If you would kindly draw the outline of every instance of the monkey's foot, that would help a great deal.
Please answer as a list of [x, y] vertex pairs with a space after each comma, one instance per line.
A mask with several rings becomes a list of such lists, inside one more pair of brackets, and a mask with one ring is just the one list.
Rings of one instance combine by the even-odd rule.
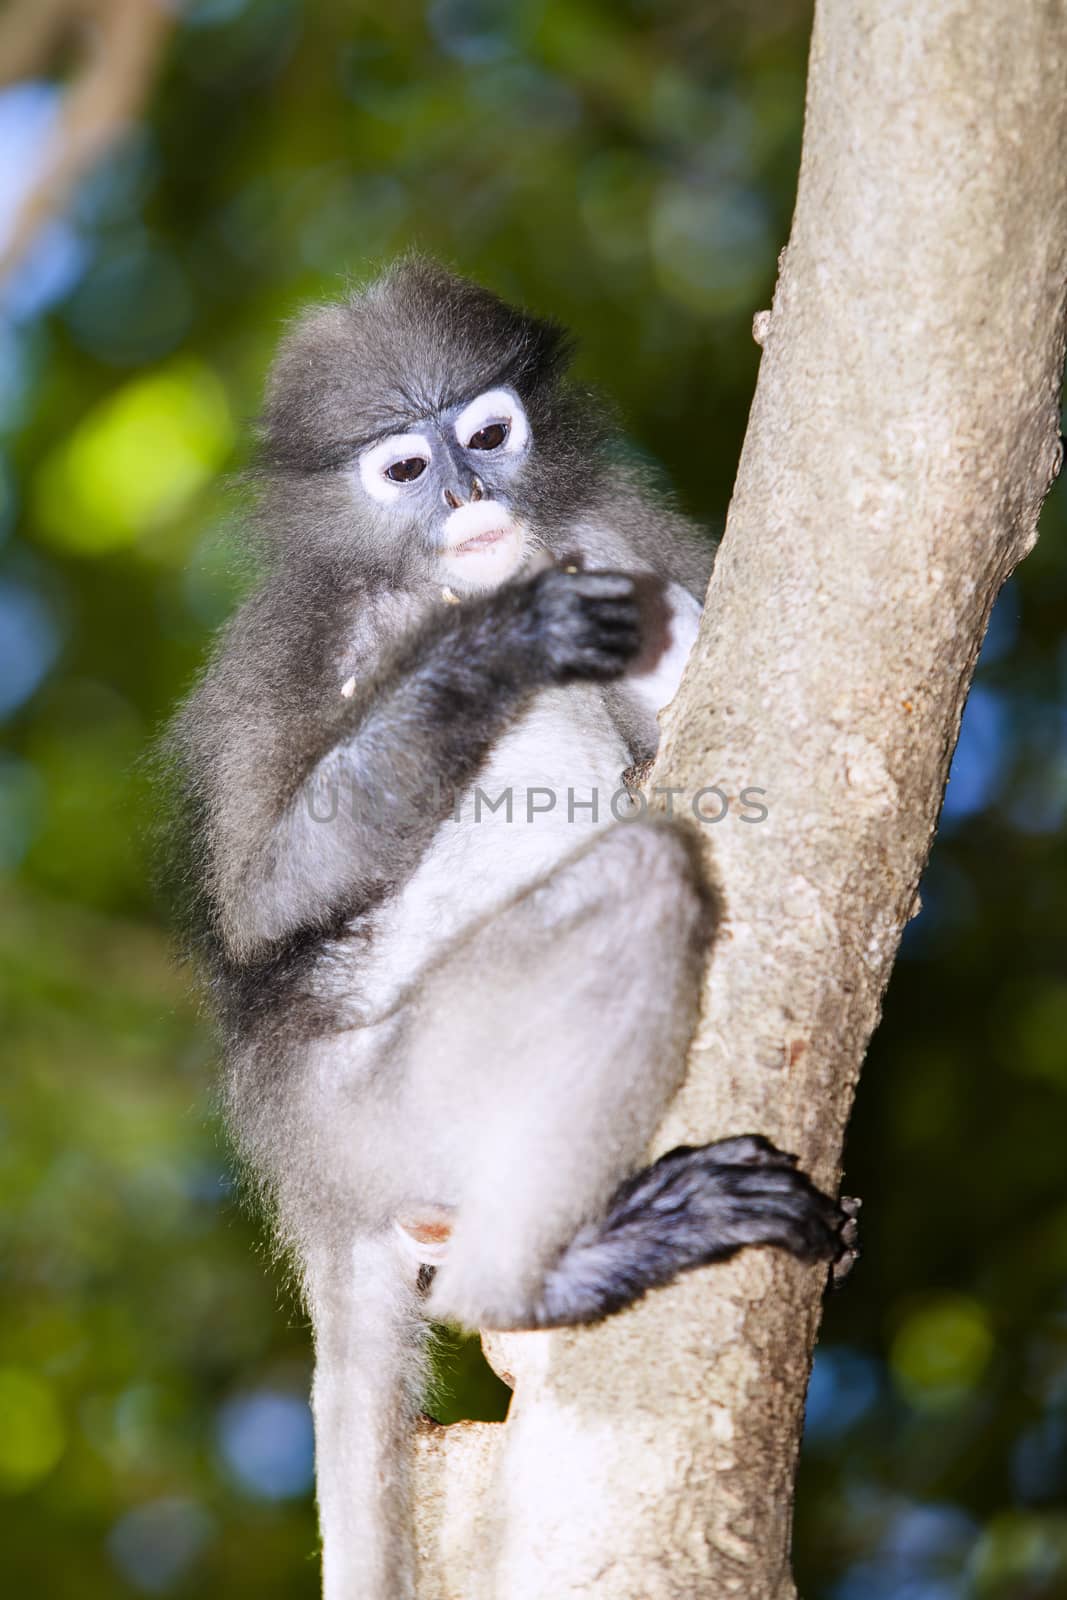
[[728, 1258], [748, 1245], [774, 1245], [804, 1259], [833, 1261], [852, 1248], [843, 1235], [855, 1214], [824, 1195], [796, 1165], [796, 1157], [778, 1150], [762, 1136], [743, 1136], [699, 1147], [680, 1146], [624, 1182], [615, 1193], [603, 1220], [583, 1226], [548, 1276], [536, 1323], [544, 1326], [597, 1320], [639, 1298], [650, 1288], [667, 1283], [679, 1273]]
[[839, 1236], [840, 1250], [832, 1265], [830, 1286], [834, 1291], [842, 1287], [860, 1256], [858, 1214], [863, 1202], [858, 1197], [841, 1196], [839, 1203], [845, 1219], [840, 1228]]

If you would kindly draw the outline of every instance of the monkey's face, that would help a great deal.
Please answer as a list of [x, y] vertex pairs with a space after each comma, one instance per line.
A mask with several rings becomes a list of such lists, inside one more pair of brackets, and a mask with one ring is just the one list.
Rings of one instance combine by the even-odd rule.
[[500, 387], [413, 424], [410, 431], [388, 435], [363, 449], [350, 476], [353, 492], [374, 501], [394, 540], [415, 541], [434, 576], [463, 592], [493, 588], [513, 575], [525, 561], [530, 547], [527, 528], [514, 509], [514, 493], [531, 449], [531, 431], [524, 407], [513, 389]]

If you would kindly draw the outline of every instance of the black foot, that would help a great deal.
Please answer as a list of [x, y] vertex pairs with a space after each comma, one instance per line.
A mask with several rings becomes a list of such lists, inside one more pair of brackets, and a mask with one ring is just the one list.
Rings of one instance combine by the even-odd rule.
[[621, 1184], [601, 1221], [582, 1228], [546, 1280], [541, 1322], [595, 1321], [687, 1270], [727, 1259], [748, 1245], [774, 1245], [806, 1260], [836, 1261], [850, 1247], [843, 1235], [854, 1214], [825, 1196], [796, 1165], [796, 1157], [779, 1151], [767, 1140], [754, 1134], [698, 1147], [679, 1147]]
[[836, 1290], [842, 1287], [860, 1256], [858, 1214], [863, 1202], [857, 1197], [841, 1196], [839, 1204], [844, 1217], [839, 1234], [839, 1252], [832, 1265], [831, 1288]]
[[748, 1135], [698, 1147], [679, 1146], [620, 1186], [610, 1205], [603, 1229], [606, 1234], [636, 1226], [646, 1230], [658, 1223], [668, 1249], [678, 1258], [676, 1271], [726, 1258], [747, 1245], [774, 1244], [806, 1260], [833, 1259], [838, 1254], [847, 1214], [812, 1184], [796, 1165], [796, 1156], [780, 1151], [762, 1136]]

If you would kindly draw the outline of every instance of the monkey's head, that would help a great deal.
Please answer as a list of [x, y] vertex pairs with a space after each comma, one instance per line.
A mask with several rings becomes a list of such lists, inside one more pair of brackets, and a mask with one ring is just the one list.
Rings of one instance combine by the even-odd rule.
[[262, 461], [267, 473], [283, 477], [289, 492], [302, 479], [315, 506], [316, 539], [329, 538], [332, 552], [401, 576], [449, 585], [462, 592], [494, 587], [519, 571], [537, 548], [564, 553], [567, 529], [603, 481], [605, 428], [596, 403], [563, 382], [572, 344], [559, 326], [513, 309], [486, 290], [421, 258], [406, 258], [360, 294], [338, 304], [315, 308], [300, 319], [283, 342], [269, 380]]

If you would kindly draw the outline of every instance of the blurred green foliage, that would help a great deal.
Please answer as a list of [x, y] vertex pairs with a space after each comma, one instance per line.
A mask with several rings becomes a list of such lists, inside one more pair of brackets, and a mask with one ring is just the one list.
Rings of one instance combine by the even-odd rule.
[[[226, 537], [238, 504], [227, 491], [282, 321], [413, 242], [580, 332], [582, 374], [612, 395], [636, 448], [666, 469], [685, 508], [715, 527], [723, 518], [757, 366], [750, 316], [767, 302], [795, 191], [809, 15], [800, 0], [395, 0], [388, 8], [321, 0], [185, 0], [147, 117], [89, 179], [10, 283], [0, 322], [0, 860], [5, 1086], [0, 1134], [0, 1509], [4, 1588], [81, 1599], [127, 1595], [313, 1596], [317, 1583], [308, 1417], [309, 1333], [233, 1194], [211, 1100], [214, 1045], [169, 957], [140, 844], [152, 814], [137, 762], [242, 586], [241, 561]], [[859, 1094], [846, 1186], [864, 1197], [865, 1256], [847, 1292], [830, 1303], [813, 1380], [795, 1540], [806, 1600], [1037, 1600], [1067, 1594], [1067, 1208], [1064, 1125], [1067, 1090], [1067, 865], [1058, 836], [1067, 803], [1066, 517], [1061, 493], [1046, 508], [1042, 542], [1000, 599], [967, 714], [940, 837]], [[0, 233], [56, 112], [56, 85], [32, 82], [0, 94]], [[442, 1417], [491, 1414], [498, 1400], [469, 1347], [443, 1346], [433, 1408]]]

